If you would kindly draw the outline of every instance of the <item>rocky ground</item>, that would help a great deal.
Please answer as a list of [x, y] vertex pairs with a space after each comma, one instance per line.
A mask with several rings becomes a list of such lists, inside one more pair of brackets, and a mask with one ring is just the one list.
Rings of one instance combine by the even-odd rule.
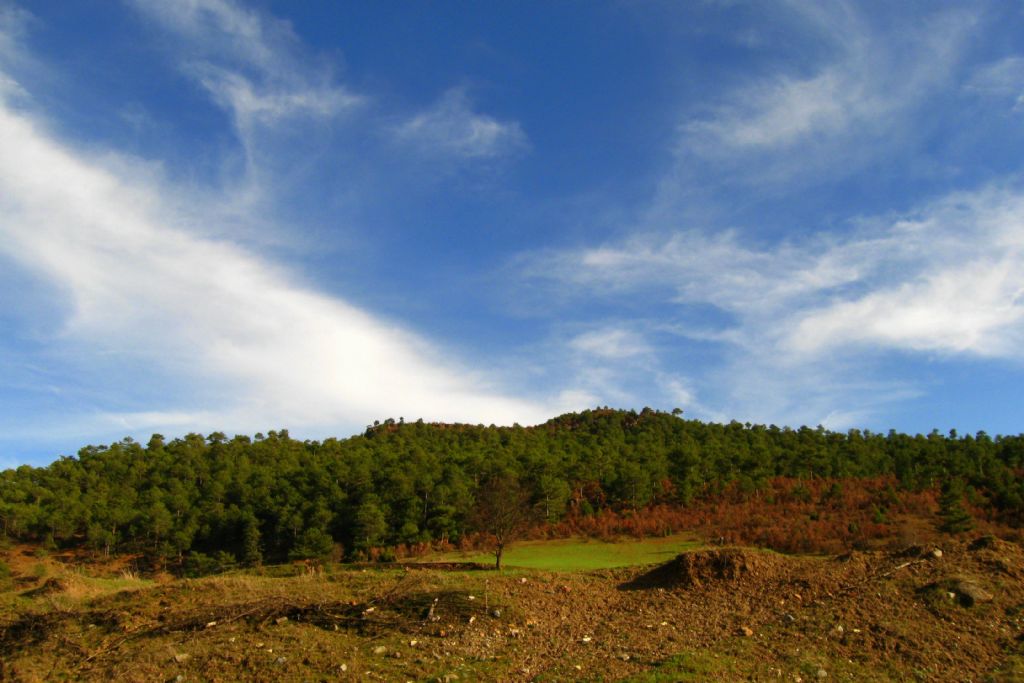
[[0, 680], [38, 681], [67, 679], [137, 681], [494, 680], [510, 681], [837, 680], [1020, 681], [1024, 595], [1024, 554], [1018, 544], [983, 537], [899, 551], [854, 553], [837, 557], [797, 557], [739, 548], [718, 548], [687, 553], [660, 567], [572, 574], [512, 571], [503, 574], [455, 567], [364, 569], [333, 567], [296, 576], [237, 575], [100, 588], [74, 572], [31, 582], [25, 576], [0, 607]]

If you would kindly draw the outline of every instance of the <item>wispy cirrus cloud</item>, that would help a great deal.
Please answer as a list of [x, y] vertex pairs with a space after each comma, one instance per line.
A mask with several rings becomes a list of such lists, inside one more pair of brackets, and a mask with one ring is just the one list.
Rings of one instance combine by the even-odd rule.
[[[914, 199], [892, 214], [875, 208], [875, 217], [823, 221], [826, 225], [759, 225], [755, 212], [730, 214], [729, 203], [750, 204], [781, 193], [799, 204], [808, 185], [836, 184], [868, 167], [890, 163], [924, 146], [923, 115], [933, 104], [954, 98], [967, 78], [974, 89], [1012, 91], [1012, 59], [971, 76], [965, 62], [983, 13], [976, 5], [906, 13], [896, 8], [883, 20], [856, 3], [791, 2], [773, 9], [773, 30], [792, 35], [804, 54], [763, 63], [699, 107], [689, 109], [677, 131], [674, 157], [650, 201], [618, 238], [577, 248], [534, 252], [519, 262], [527, 281], [545, 283], [563, 300], [613, 307], [621, 325], [624, 311], [662, 320], [645, 369], [649, 385], [669, 391], [664, 368], [674, 368], [686, 389], [678, 394], [705, 415], [845, 427], [920, 393], [920, 386], [879, 370], [890, 352], [949, 357], [1024, 359], [1017, 350], [1022, 326], [1017, 300], [1024, 260], [1017, 246], [1024, 193], [1016, 180], [974, 184], [976, 189]], [[738, 184], [746, 195], [734, 196]]]
[[[553, 280], [561, 289], [570, 284], [578, 293], [634, 296], [666, 286], [674, 292], [666, 306], [711, 305], [726, 315], [718, 330], [674, 328], [669, 332], [703, 342], [712, 339], [731, 348], [717, 372], [725, 384], [747, 387], [733, 393], [762, 394], [749, 386], [771, 387], [770, 395], [743, 403], [772, 403], [777, 407], [803, 405], [802, 414], [811, 417], [813, 405], [821, 421], [828, 414], [864, 415], [871, 411], [871, 403], [914, 394], [914, 387], [870, 377], [870, 356], [890, 350], [1024, 361], [1024, 189], [1015, 182], [950, 194], [902, 215], [862, 219], [845, 234], [822, 233], [802, 242], [757, 249], [745, 246], [735, 232], [710, 235], [699, 231], [640, 235], [619, 243], [536, 255], [524, 263], [528, 278]], [[736, 395], [717, 398], [742, 413]], [[861, 408], [850, 405], [851, 397], [860, 393]]]
[[1024, 111], [1024, 57], [1017, 55], [1013, 55], [978, 67], [965, 86], [968, 90], [983, 96], [1003, 99], [1012, 102], [1011, 109], [1016, 112]]
[[[94, 159], [51, 138], [37, 122], [0, 104], [0, 229], [3, 257], [54, 286], [55, 299], [69, 311], [52, 343], [56, 348], [73, 343], [78, 357], [94, 354], [152, 365], [151, 369], [198, 386], [186, 404], [113, 413], [99, 405], [94, 409], [106, 422], [132, 430], [180, 427], [255, 429], [273, 423], [309, 426], [355, 425], [388, 414], [487, 422], [537, 421], [547, 414], [538, 404], [503, 393], [493, 379], [454, 360], [432, 343], [397, 324], [297, 283], [287, 270], [228, 241], [201, 237], [165, 198], [178, 191], [146, 174], [131, 174], [132, 159]], [[113, 391], [130, 377], [108, 378], [107, 390]]]
[[744, 247], [735, 231], [710, 235], [698, 231], [634, 237], [623, 243], [541, 255], [527, 262], [526, 273], [535, 278], [550, 277], [595, 291], [630, 291], [656, 284], [675, 288], [674, 303], [712, 305], [748, 321], [775, 321], [750, 332], [772, 330], [777, 347], [804, 354], [864, 341], [899, 348], [1024, 358], [1017, 340], [1024, 317], [1024, 191], [1015, 183], [950, 194], [900, 217], [861, 219], [848, 236], [821, 234], [802, 243], [785, 242], [767, 250]]
[[394, 129], [395, 139], [401, 143], [411, 145], [426, 155], [459, 158], [469, 160], [492, 159], [520, 153], [528, 148], [528, 140], [519, 123], [514, 121], [502, 121], [485, 114], [474, 111], [471, 101], [464, 88], [454, 88], [446, 92], [429, 108], [412, 116]]
[[1024, 191], [1017, 184], [987, 187], [973, 192], [957, 192], [924, 206], [917, 214], [896, 222], [874, 239], [857, 240], [835, 247], [828, 257], [856, 264], [862, 274], [858, 280], [864, 291], [833, 295], [829, 301], [801, 313], [786, 346], [800, 352], [847, 345], [870, 344], [920, 351], [1024, 359], [1020, 342], [1024, 333]]
[[633, 330], [620, 327], [607, 327], [582, 333], [571, 339], [569, 343], [570, 347], [577, 351], [606, 359], [620, 359], [646, 355], [650, 352], [650, 347], [639, 333]]
[[368, 98], [337, 82], [331, 68], [305, 55], [303, 47], [288, 23], [230, 0], [191, 0], [180, 2], [165, 2], [157, 0], [131, 0], [131, 4], [175, 38], [174, 57], [182, 70], [208, 91], [213, 100], [230, 114], [247, 155], [250, 172], [256, 172], [255, 159], [261, 135], [279, 125], [297, 119], [328, 120], [351, 112], [366, 104]]
[[[51, 405], [47, 396], [60, 396], [60, 429], [47, 425], [53, 412], [4, 424], [5, 439], [61, 438], [80, 440], [106, 434], [224, 430], [253, 431], [284, 424], [307, 434], [343, 433], [387, 415], [492, 423], [537, 422], [574, 403], [581, 394], [554, 390], [547, 398], [517, 394], [493, 368], [486, 371], [402, 324], [317, 289], [292, 268], [233, 241], [216, 224], [224, 217], [211, 197], [223, 189], [175, 185], [160, 172], [158, 163], [67, 141], [51, 131], [44, 116], [22, 102], [32, 97], [0, 65], [0, 160], [0, 272], [5, 283], [30, 284], [34, 306], [17, 313], [32, 346], [4, 356], [13, 381], [31, 381], [39, 405]], [[229, 2], [205, 0], [189, 3], [138, 3], [175, 31], [197, 42], [196, 52], [209, 60], [182, 60], [198, 76], [221, 79], [207, 89], [223, 93], [240, 131], [271, 128], [294, 116], [328, 117], [356, 102], [344, 88], [316, 78], [289, 55], [292, 38], [286, 26]], [[16, 58], [26, 53], [8, 24], [0, 28], [0, 43]], [[253, 224], [269, 220], [251, 205], [239, 207], [230, 220]]]
[[896, 28], [880, 28], [860, 6], [846, 2], [824, 3], [798, 1], [785, 4], [791, 32], [825, 47], [811, 70], [803, 60], [794, 69], [781, 66], [768, 73], [753, 74], [727, 95], [712, 100], [702, 112], [696, 112], [681, 124], [677, 152], [684, 164], [700, 161], [728, 166], [735, 180], [781, 183], [800, 177], [847, 175], [913, 136], [912, 119], [926, 101], [951, 83], [971, 30], [979, 21], [969, 8], [939, 12], [898, 23], [898, 40], [893, 34]]

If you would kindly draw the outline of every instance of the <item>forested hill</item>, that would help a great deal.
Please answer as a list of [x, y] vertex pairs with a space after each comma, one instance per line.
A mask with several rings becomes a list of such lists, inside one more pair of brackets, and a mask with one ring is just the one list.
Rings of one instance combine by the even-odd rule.
[[65, 546], [83, 544], [98, 550], [143, 552], [151, 556], [180, 559], [190, 553], [229, 551], [241, 561], [317, 555], [338, 542], [349, 552], [376, 546], [441, 539], [454, 540], [466, 531], [480, 485], [498, 475], [517, 481], [548, 521], [594, 514], [604, 509], [636, 509], [656, 503], [684, 506], [727, 489], [754, 496], [775, 477], [817, 478], [894, 476], [901, 487], [915, 491], [947, 481], [960, 481], [975, 501], [1018, 523], [1024, 502], [1021, 472], [1024, 450], [1023, 436], [878, 434], [854, 430], [844, 433], [804, 427], [796, 430], [772, 426], [704, 423], [645, 408], [642, 412], [601, 409], [564, 415], [533, 428], [411, 423], [388, 420], [348, 439], [296, 441], [284, 430], [256, 436], [190, 435], [169, 441], [156, 434], [144, 445], [128, 439], [106, 446], [91, 446], [40, 469], [26, 466], [0, 473], [0, 531], [10, 538]]

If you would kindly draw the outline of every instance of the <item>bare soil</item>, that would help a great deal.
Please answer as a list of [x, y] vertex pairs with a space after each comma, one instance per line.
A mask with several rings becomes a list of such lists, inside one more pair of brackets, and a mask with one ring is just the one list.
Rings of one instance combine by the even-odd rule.
[[22, 573], [38, 564], [9, 562], [21, 583], [0, 605], [0, 680], [236, 681], [405, 680], [597, 681], [632, 680], [834, 680], [1019, 681], [1024, 611], [1024, 553], [1018, 544], [986, 537], [972, 540], [946, 540], [937, 553], [932, 545], [895, 551], [856, 552], [836, 557], [789, 556], [743, 548], [719, 548], [688, 552], [661, 566], [571, 574], [517, 571], [505, 573], [429, 566], [381, 569], [329, 567], [324, 571], [284, 577], [245, 574], [142, 584], [91, 596], [63, 575], [31, 578]]

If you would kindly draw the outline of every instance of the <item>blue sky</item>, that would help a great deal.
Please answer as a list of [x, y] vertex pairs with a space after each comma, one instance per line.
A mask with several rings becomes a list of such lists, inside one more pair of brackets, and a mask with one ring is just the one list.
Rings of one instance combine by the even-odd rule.
[[350, 434], [383, 417], [523, 425], [592, 406], [683, 408], [689, 417], [835, 428], [1021, 432], [1024, 331], [1024, 11], [1017, 2], [565, 2], [449, 3], [142, 0], [57, 2], [0, 2], [0, 467], [44, 463], [88, 443], [198, 432], [250, 433], [284, 427], [303, 439]]

